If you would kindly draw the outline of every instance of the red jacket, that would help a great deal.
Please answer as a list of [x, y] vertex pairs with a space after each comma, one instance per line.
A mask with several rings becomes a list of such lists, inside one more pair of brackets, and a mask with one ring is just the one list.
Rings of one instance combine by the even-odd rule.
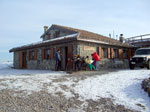
[[95, 63], [96, 61], [100, 61], [100, 58], [96, 52], [95, 52], [92, 54], [92, 58], [94, 59]]

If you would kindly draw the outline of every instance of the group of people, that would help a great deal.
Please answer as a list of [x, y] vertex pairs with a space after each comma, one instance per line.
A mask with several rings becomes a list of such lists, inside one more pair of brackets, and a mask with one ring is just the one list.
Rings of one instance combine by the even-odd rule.
[[99, 64], [100, 58], [96, 52], [95, 51], [92, 55], [91, 53], [92, 58], [91, 60], [89, 56], [88, 56], [80, 58], [79, 54], [78, 56], [74, 55], [75, 59], [74, 62], [75, 60], [75, 64], [74, 67], [75, 65], [75, 70], [78, 69], [78, 70], [82, 69], [82, 67], [88, 66], [90, 70], [98, 70], [99, 68]]
[[[90, 70], [98, 70], [99, 68], [99, 66], [100, 58], [96, 52], [92, 53], [94, 54], [91, 54], [92, 59], [91, 60], [89, 56], [83, 57], [78, 56], [80, 55], [75, 54], [73, 57], [73, 59], [68, 58], [67, 60], [66, 69], [67, 71], [69, 67], [72, 63], [73, 64], [75, 65], [73, 66], [75, 71], [77, 70], [86, 69], [86, 67], [89, 67]], [[57, 50], [57, 52], [55, 54], [55, 58], [56, 62], [55, 66], [55, 70], [61, 70], [61, 55], [62, 55], [60, 51], [61, 50]]]

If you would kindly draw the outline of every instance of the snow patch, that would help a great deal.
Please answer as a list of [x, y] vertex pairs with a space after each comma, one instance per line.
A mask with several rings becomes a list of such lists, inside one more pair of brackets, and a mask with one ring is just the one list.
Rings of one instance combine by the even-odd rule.
[[[88, 99], [98, 100], [103, 97], [104, 98], [111, 98], [116, 104], [120, 104], [124, 105], [128, 108], [135, 109], [140, 111], [149, 112], [150, 110], [150, 99], [147, 94], [142, 88], [141, 90], [141, 83], [145, 78], [150, 77], [150, 71], [146, 69], [126, 70], [122, 70], [115, 72], [110, 73], [103, 75], [95, 76], [91, 77], [87, 77], [87, 79], [76, 82], [78, 81], [78, 77], [64, 77], [62, 76], [69, 75], [64, 72], [58, 72], [47, 70], [23, 70], [13, 69], [7, 66], [12, 65], [7, 63], [6, 64], [0, 64], [1, 65], [2, 65], [0, 71], [0, 90], [8, 88], [8, 89], [21, 90], [22, 90], [30, 94], [34, 91], [37, 92], [41, 90], [45, 89], [50, 93], [54, 95], [55, 95], [60, 92], [67, 98], [73, 97], [74, 96], [72, 92], [71, 93], [72, 90], [75, 94], [79, 94], [79, 100], [85, 101]], [[63, 81], [54, 81], [54, 79], [61, 79], [59, 78], [66, 79]]]
[[91, 77], [82, 81], [80, 81], [76, 87], [74, 89], [84, 100], [91, 99], [96, 100], [100, 99], [100, 97], [106, 98], [110, 98], [115, 100], [115, 103], [125, 105], [126, 107], [138, 110], [143, 111], [143, 109], [136, 105], [139, 104], [143, 104], [141, 105], [145, 106], [147, 112], [150, 110], [149, 108], [150, 104], [150, 100], [148, 96], [141, 88], [141, 84], [142, 80], [150, 76], [150, 71], [148, 70], [122, 70], [122, 71], [110, 73], [106, 75], [101, 76]]

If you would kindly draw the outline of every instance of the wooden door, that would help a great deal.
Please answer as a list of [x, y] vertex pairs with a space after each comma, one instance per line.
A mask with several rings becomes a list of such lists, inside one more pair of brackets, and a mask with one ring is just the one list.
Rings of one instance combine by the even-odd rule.
[[[71, 43], [69, 46], [68, 44], [67, 57], [68, 58], [72, 59], [73, 57], [73, 47]], [[71, 61], [69, 64], [69, 68], [72, 69], [73, 65], [73, 63]]]
[[23, 52], [21, 50], [19, 53], [19, 68], [22, 69], [23, 67]]
[[22, 54], [22, 68], [27, 68], [27, 56], [26, 58], [27, 54], [28, 53], [24, 52]]

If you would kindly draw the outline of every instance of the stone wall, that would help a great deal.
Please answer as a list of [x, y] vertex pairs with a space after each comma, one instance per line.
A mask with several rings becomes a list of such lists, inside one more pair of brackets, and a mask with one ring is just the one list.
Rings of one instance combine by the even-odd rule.
[[[85, 56], [83, 57], [89, 56], [92, 60], [91, 54], [95, 52], [99, 52], [98, 51], [97, 47], [101, 46], [102, 47], [110, 47], [110, 46], [95, 44], [92, 43], [78, 42], [77, 47], [77, 52], [81, 57]], [[128, 59], [120, 59], [116, 58], [118, 59], [113, 58], [115, 59], [102, 58], [100, 62], [100, 67], [101, 69], [110, 68], [127, 68], [129, 67], [129, 63]], [[113, 47], [116, 48], [118, 47]]]
[[129, 63], [128, 59], [101, 59], [100, 64], [100, 69], [113, 68], [128, 68], [129, 67]]
[[[51, 45], [46, 47], [52, 48], [50, 47], [54, 48], [54, 56], [56, 51], [59, 48], [61, 51], [63, 55], [62, 60], [63, 58], [62, 64], [62, 68], [65, 69], [66, 60], [65, 57], [65, 48], [70, 44], [74, 45], [73, 46], [73, 53], [71, 54], [75, 55], [73, 54], [78, 54], [82, 57], [85, 56], [83, 57], [89, 56], [91, 59], [91, 54], [98, 51], [97, 48], [98, 46], [102, 46], [100, 45], [91, 43], [77, 42], [75, 41], [71, 43], [64, 43], [57, 45]], [[27, 54], [26, 61], [27, 59], [27, 69], [49, 69], [54, 70], [55, 68], [55, 61], [54, 57], [53, 59], [42, 59], [42, 48], [36, 48], [37, 54], [37, 59], [35, 60], [30, 60], [28, 59], [29, 55], [28, 57], [29, 53], [28, 55], [29, 50], [28, 50], [26, 50]], [[100, 62], [100, 68], [104, 69], [107, 68], [128, 68], [128, 59], [114, 59], [102, 58]], [[14, 55], [14, 66], [15, 68], [19, 68], [19, 52], [15, 52]], [[30, 50], [34, 50], [35, 49], [30, 49]], [[105, 46], [103, 47], [107, 47], [109, 46]]]
[[[42, 59], [42, 50], [43, 46], [42, 48], [36, 48], [37, 56], [36, 60], [30, 60], [28, 59], [29, 55], [29, 53], [27, 53], [31, 50], [35, 50], [33, 49], [32, 49], [24, 51], [25, 52], [27, 52], [26, 61], [27, 59], [27, 69], [48, 69], [55, 70], [55, 61], [54, 57], [53, 59]], [[73, 54], [77, 54], [77, 46], [76, 42], [72, 42], [74, 43], [63, 43], [58, 45], [48, 46], [46, 47], [50, 48], [54, 48], [54, 56], [56, 51], [58, 49], [58, 47], [61, 51], [63, 55], [62, 64], [62, 69], [65, 69], [65, 47], [66, 47], [70, 44], [74, 45], [73, 46]], [[14, 68], [19, 69], [19, 52], [14, 52]]]
[[[96, 52], [96, 46], [91, 44], [78, 43], [77, 46], [77, 55], [78, 53], [81, 57], [85, 56], [83, 57], [89, 56], [92, 60], [91, 55], [92, 53]], [[87, 46], [88, 46], [92, 48], [93, 48], [93, 50], [91, 49], [92, 50], [84, 48]]]
[[48, 40], [49, 40], [48, 35], [50, 36], [50, 39], [56, 38], [53, 36], [58, 32], [60, 33], [56, 35], [58, 36], [56, 37], [60, 37], [72, 34], [76, 33], [76, 32], [62, 28], [56, 26], [52, 26], [48, 31], [46, 34], [45, 36], [44, 34], [43, 41]]
[[15, 69], [19, 69], [19, 52], [14, 52], [13, 56], [14, 55], [13, 59], [14, 58], [13, 62], [14, 66]]
[[38, 48], [37, 51], [37, 59], [35, 60], [27, 60], [27, 69], [49, 69], [54, 70], [55, 68], [55, 60], [53, 59], [42, 59], [42, 52], [41, 48]]

